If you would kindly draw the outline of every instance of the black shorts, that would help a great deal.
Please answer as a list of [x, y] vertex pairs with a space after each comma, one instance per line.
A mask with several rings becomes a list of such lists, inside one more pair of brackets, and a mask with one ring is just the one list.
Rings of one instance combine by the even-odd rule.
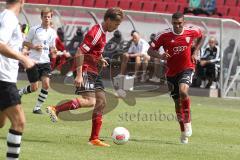
[[104, 90], [104, 86], [102, 80], [102, 75], [97, 75], [91, 72], [83, 72], [83, 80], [84, 86], [78, 87], [76, 89], [75, 94], [79, 94], [78, 95], [84, 92], [95, 92], [96, 89], [99, 89]]
[[36, 82], [42, 79], [41, 78], [41, 77], [46, 76], [46, 77], [50, 77], [51, 73], [51, 67], [50, 63], [44, 63], [42, 64], [37, 64], [32, 68], [27, 70], [27, 74], [29, 82], [32, 83]]
[[6, 82], [2, 81], [0, 81], [0, 110], [2, 111], [9, 107], [19, 104], [21, 104], [21, 100], [19, 94], [18, 95], [18, 90], [15, 83]]
[[191, 69], [188, 69], [178, 74], [173, 77], [167, 77], [168, 87], [170, 92], [171, 92], [170, 94], [174, 100], [179, 98], [179, 84], [182, 83], [186, 84], [190, 86], [192, 84], [192, 80], [194, 73], [195, 72]]

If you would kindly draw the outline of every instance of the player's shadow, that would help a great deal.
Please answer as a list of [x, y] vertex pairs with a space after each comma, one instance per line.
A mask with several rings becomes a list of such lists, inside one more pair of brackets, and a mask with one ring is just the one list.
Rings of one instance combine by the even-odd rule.
[[[41, 140], [33, 139], [23, 138], [23, 141], [27, 142], [31, 142], [42, 143], [51, 143], [55, 141], [44, 140]], [[0, 139], [5, 140], [6, 140], [6, 137], [0, 137]]]
[[131, 141], [139, 143], [150, 143], [163, 144], [178, 145], [179, 145], [179, 143], [175, 143], [170, 141], [166, 141], [157, 139], [138, 139], [132, 138], [128, 141], [132, 142]]

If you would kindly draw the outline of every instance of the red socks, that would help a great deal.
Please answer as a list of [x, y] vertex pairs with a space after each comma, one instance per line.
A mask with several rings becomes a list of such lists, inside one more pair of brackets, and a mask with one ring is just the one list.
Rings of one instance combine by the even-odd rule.
[[184, 129], [184, 123], [189, 123], [191, 121], [190, 104], [190, 100], [188, 96], [187, 98], [183, 99], [179, 99], [180, 103], [179, 105], [180, 107], [175, 109], [177, 117], [180, 127], [180, 128], [183, 133]]
[[73, 110], [77, 109], [81, 107], [80, 101], [76, 98], [77, 99], [74, 99], [65, 103], [62, 104], [55, 107], [57, 114], [60, 112], [66, 111], [69, 110]]
[[191, 120], [190, 103], [190, 99], [188, 97], [184, 99], [181, 99], [181, 107], [183, 110], [183, 116], [184, 114], [183, 121], [185, 123], [189, 123]]
[[102, 113], [93, 113], [92, 118], [92, 130], [90, 140], [99, 139], [99, 134], [102, 124]]

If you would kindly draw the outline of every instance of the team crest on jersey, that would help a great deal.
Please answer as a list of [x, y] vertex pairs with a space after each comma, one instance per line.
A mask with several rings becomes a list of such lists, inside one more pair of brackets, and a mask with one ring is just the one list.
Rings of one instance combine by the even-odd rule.
[[190, 41], [190, 37], [186, 37], [186, 42], [189, 43]]

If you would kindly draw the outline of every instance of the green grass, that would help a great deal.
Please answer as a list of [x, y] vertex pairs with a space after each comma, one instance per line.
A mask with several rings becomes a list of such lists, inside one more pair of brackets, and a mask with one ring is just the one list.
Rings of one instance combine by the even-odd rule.
[[[164, 95], [150, 98], [136, 98], [136, 106], [130, 106], [121, 100], [119, 101], [119, 105], [112, 111], [105, 115], [101, 135], [112, 146], [108, 148], [94, 147], [87, 144], [91, 129], [91, 121], [62, 121], [52, 124], [47, 114], [41, 115], [33, 115], [32, 110], [37, 97], [37, 93], [24, 96], [22, 99], [27, 121], [21, 151], [21, 160], [97, 160], [155, 160], [159, 159], [170, 160], [225, 160], [238, 160], [240, 156], [240, 105], [240, 101], [236, 100], [196, 97], [192, 97], [192, 114], [193, 134], [188, 145], [183, 145], [179, 144], [179, 126], [175, 120], [168, 120], [150, 119], [150, 115], [158, 114], [159, 111], [169, 116], [175, 114], [172, 100], [168, 96]], [[116, 126], [121, 126], [125, 127], [130, 131], [131, 139], [126, 145], [114, 145], [110, 137], [111, 132]], [[8, 122], [5, 127], [0, 130], [0, 159], [5, 159], [6, 146], [5, 138], [10, 124]], [[57, 103], [61, 100], [74, 97], [74, 95], [63, 95], [51, 90], [47, 101], [44, 106]], [[78, 113], [88, 111], [84, 109], [81, 111], [73, 111], [77, 119]], [[18, 86], [23, 86], [26, 82], [20, 82]], [[132, 117], [137, 115], [140, 111], [140, 117]], [[116, 103], [117, 99], [111, 98]], [[126, 118], [126, 112], [129, 116]], [[132, 120], [129, 119], [131, 114]]]

